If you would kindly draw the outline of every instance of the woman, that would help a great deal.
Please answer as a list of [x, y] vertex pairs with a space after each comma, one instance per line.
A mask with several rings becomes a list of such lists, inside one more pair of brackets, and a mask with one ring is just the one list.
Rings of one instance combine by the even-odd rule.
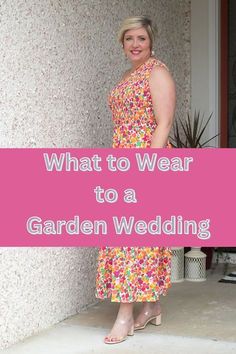
[[[124, 74], [123, 78], [112, 91], [109, 99], [109, 103], [112, 111], [114, 124], [113, 148], [161, 148], [169, 146], [168, 137], [173, 121], [175, 106], [175, 87], [174, 82], [166, 66], [153, 56], [153, 31], [151, 21], [143, 16], [125, 19], [119, 34], [119, 40], [123, 47], [124, 53], [131, 63], [131, 69]], [[110, 333], [105, 339], [105, 343], [110, 344], [119, 343], [126, 339], [128, 335], [132, 335], [134, 330], [143, 329], [149, 322], [159, 326], [161, 322], [161, 312], [159, 298], [161, 294], [165, 296], [170, 285], [170, 275], [171, 249], [162, 247], [129, 247], [113, 248], [105, 247], [100, 250], [98, 260], [98, 268], [96, 284], [96, 297], [102, 299], [110, 297], [112, 302], [121, 302], [116, 320]], [[134, 321], [133, 316], [133, 302], [143, 302], [142, 311]]]

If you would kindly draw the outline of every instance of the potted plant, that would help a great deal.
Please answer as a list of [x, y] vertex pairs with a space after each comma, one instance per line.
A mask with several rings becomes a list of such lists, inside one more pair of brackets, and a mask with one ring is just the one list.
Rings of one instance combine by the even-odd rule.
[[[212, 113], [204, 123], [204, 115], [201, 118], [200, 111], [196, 112], [195, 110], [192, 120], [189, 113], [186, 120], [176, 119], [173, 128], [173, 136], [174, 137], [170, 136], [170, 140], [173, 147], [178, 148], [197, 148], [212, 147], [207, 144], [218, 136], [218, 134], [210, 138], [205, 141], [202, 141], [204, 133], [212, 117]], [[201, 250], [207, 255], [206, 264], [206, 269], [209, 269], [211, 267], [213, 252], [213, 248], [209, 247], [205, 247]], [[185, 247], [185, 253], [191, 249], [186, 247]]]
[[170, 138], [171, 144], [176, 148], [197, 148], [210, 147], [208, 143], [217, 137], [219, 133], [207, 140], [202, 142], [203, 136], [204, 133], [212, 117], [212, 113], [204, 124], [204, 116], [201, 117], [199, 110], [197, 113], [196, 110], [193, 116], [192, 120], [189, 113], [186, 120], [176, 119], [173, 128], [173, 138], [171, 135]]

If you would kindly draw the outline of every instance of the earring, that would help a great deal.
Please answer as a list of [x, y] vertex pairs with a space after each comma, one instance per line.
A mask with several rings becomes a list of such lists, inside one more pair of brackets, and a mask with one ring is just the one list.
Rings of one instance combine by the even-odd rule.
[[151, 52], [151, 53], [152, 58], [155, 54], [155, 51], [153, 49]]

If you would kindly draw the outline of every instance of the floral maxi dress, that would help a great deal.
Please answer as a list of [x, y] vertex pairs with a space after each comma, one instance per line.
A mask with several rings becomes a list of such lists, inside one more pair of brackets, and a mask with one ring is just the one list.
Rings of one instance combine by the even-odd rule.
[[[95, 294], [97, 298], [104, 299], [110, 297], [112, 302], [133, 302], [156, 301], [159, 299], [159, 295], [166, 295], [168, 289], [171, 285], [170, 279], [171, 269], [171, 249], [163, 247], [102, 247], [99, 251]], [[112, 91], [109, 98], [109, 102], [112, 112], [114, 125], [113, 144], [113, 148], [146, 148], [150, 147], [152, 134], [157, 125], [153, 110], [149, 82], [150, 72], [154, 66], [165, 66], [162, 62], [152, 57], [134, 71], [128, 78], [121, 81]]]

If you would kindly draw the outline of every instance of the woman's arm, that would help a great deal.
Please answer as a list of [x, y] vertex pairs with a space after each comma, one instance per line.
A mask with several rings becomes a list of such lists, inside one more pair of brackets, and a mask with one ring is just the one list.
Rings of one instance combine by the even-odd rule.
[[173, 123], [175, 108], [176, 99], [175, 84], [173, 79], [171, 75], [167, 69], [163, 67], [154, 67], [151, 73], [149, 81], [152, 100], [154, 112], [158, 126], [153, 133], [152, 138], [151, 144], [150, 148], [165, 148], [168, 140], [169, 133]]

